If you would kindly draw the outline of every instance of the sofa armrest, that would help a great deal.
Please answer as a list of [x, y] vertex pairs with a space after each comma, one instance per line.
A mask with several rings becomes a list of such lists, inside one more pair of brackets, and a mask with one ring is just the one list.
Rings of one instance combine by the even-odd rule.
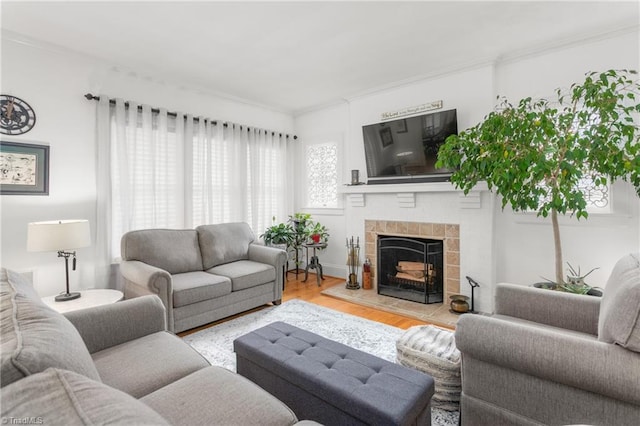
[[160, 299], [156, 296], [150, 295], [92, 308], [69, 312], [64, 314], [71, 322], [79, 332], [91, 354], [104, 349], [124, 343], [147, 335], [166, 330], [166, 320], [165, 309]]
[[590, 334], [597, 335], [598, 331], [598, 323], [601, 298], [593, 296], [580, 295], [499, 282], [496, 287], [495, 300], [495, 314], [515, 317], [539, 323]]
[[277, 268], [282, 267], [286, 263], [287, 259], [286, 251], [278, 248], [266, 246], [259, 244], [251, 243], [249, 247], [248, 255], [250, 260], [267, 264], [269, 264]]
[[586, 335], [582, 337], [572, 332], [558, 332], [548, 328], [537, 328], [530, 325], [479, 315], [468, 314], [461, 316], [456, 326], [455, 339], [457, 347], [462, 352], [462, 364], [467, 356], [549, 381], [559, 383], [634, 404], [640, 404], [640, 353], [636, 353], [615, 345], [597, 341], [594, 337]]
[[171, 274], [163, 269], [150, 265], [140, 261], [122, 261], [120, 264], [120, 272], [124, 279], [124, 290], [125, 298], [128, 299], [146, 295], [155, 294], [160, 298], [166, 309], [167, 322], [167, 326], [170, 331], [174, 331], [173, 310], [173, 291]]
[[271, 265], [274, 266], [276, 273], [276, 283], [274, 295], [274, 301], [282, 299], [282, 291], [284, 287], [285, 273], [285, 266], [287, 262], [287, 255], [286, 251], [278, 248], [266, 246], [260, 244], [252, 243], [249, 247], [248, 255], [250, 260]]

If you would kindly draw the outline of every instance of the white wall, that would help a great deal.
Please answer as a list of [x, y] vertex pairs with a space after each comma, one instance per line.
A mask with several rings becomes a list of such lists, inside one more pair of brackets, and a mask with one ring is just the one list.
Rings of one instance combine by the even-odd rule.
[[[26, 251], [26, 237], [27, 223], [42, 220], [82, 218], [90, 220], [95, 242], [96, 198], [96, 169], [95, 102], [83, 98], [84, 93], [104, 94], [192, 114], [290, 133], [293, 129], [293, 120], [290, 115], [258, 106], [218, 97], [119, 71], [110, 64], [45, 45], [32, 45], [14, 41], [2, 34], [2, 93], [13, 94], [25, 100], [34, 108], [37, 118], [35, 127], [27, 134], [5, 139], [9, 140], [49, 144], [51, 152], [49, 196], [2, 196], [0, 201], [2, 218], [1, 237], [1, 266], [21, 271], [32, 271], [37, 291], [44, 296], [54, 294], [64, 290], [64, 262], [53, 253], [31, 253]], [[71, 287], [75, 289], [91, 288], [97, 285], [94, 280], [94, 247], [78, 249], [78, 271], [71, 274]]]
[[[296, 131], [306, 142], [318, 139], [317, 135], [342, 132], [345, 136], [340, 169], [343, 183], [349, 183], [351, 169], [359, 169], [362, 180], [366, 180], [366, 169], [362, 131], [362, 125], [380, 122], [382, 113], [439, 100], [443, 101], [444, 109], [457, 109], [459, 126], [466, 127], [482, 119], [484, 113], [492, 107], [492, 66], [447, 75], [436, 79], [422, 81], [379, 93], [354, 99], [345, 104], [302, 115], [296, 118]], [[481, 282], [494, 282], [492, 255], [493, 237], [493, 197], [486, 192], [482, 197], [482, 207], [475, 209], [460, 208], [460, 193], [453, 191], [436, 193], [422, 192], [416, 194], [416, 208], [399, 208], [395, 193], [385, 194], [366, 194], [366, 207], [353, 207], [343, 198], [343, 217], [325, 215], [322, 219], [332, 223], [332, 237], [328, 249], [320, 256], [323, 264], [328, 263], [331, 271], [337, 270], [340, 276], [346, 275], [344, 236], [355, 236], [364, 242], [364, 220], [394, 220], [420, 222], [461, 223], [461, 278], [468, 274]], [[479, 309], [490, 304], [491, 293], [489, 288], [483, 294], [477, 292]], [[462, 291], [467, 292], [466, 281], [461, 283]], [[314, 216], [320, 217], [320, 210], [314, 210]], [[343, 231], [337, 231], [341, 225]], [[334, 234], [341, 237], [333, 238]]]
[[[421, 81], [350, 100], [346, 107], [310, 112], [296, 118], [296, 130], [301, 134], [312, 135], [327, 129], [344, 132], [345, 136], [342, 164], [343, 182], [348, 183], [350, 169], [359, 169], [362, 177], [367, 175], [361, 129], [363, 125], [382, 121], [379, 114], [442, 99], [444, 109], [457, 108], [459, 129], [465, 129], [481, 121], [492, 109], [497, 95], [505, 95], [514, 102], [526, 96], [552, 96], [554, 89], [580, 81], [586, 72], [615, 68], [639, 68], [638, 32], [614, 34], [608, 38], [583, 42], [497, 62], [493, 65]], [[553, 242], [550, 224], [529, 214], [515, 214], [508, 209], [503, 212], [493, 195], [483, 193], [481, 211], [462, 210], [453, 203], [450, 195], [422, 194], [416, 197], [416, 207], [412, 209], [393, 209], [395, 195], [367, 195], [365, 207], [345, 207], [344, 234], [363, 236], [363, 219], [382, 219], [418, 221], [461, 221], [461, 292], [467, 293], [464, 275], [470, 275], [485, 285], [475, 293], [479, 298], [478, 309], [491, 311], [494, 283], [504, 281], [528, 284], [540, 280], [540, 276], [553, 276]], [[640, 209], [631, 186], [616, 184], [613, 191], [614, 215], [592, 216], [586, 222], [562, 217], [561, 226], [565, 256], [574, 266], [581, 266], [583, 271], [599, 266], [601, 268], [590, 276], [589, 284], [603, 286], [616, 260], [625, 253], [640, 250]], [[488, 246], [476, 242], [465, 250], [465, 238], [482, 238], [475, 230], [464, 237], [465, 230], [477, 229], [479, 225], [486, 226], [492, 236]], [[425, 206], [435, 198], [439, 204], [451, 207], [448, 213], [429, 211]], [[332, 250], [343, 250], [341, 244], [336, 247], [330, 246], [325, 256], [333, 258]], [[488, 213], [484, 210], [488, 205], [493, 211]]]
[[[321, 253], [320, 258], [325, 274], [335, 276], [343, 276], [345, 272], [346, 255], [345, 238], [350, 235], [345, 227], [344, 216], [344, 208], [341, 197], [339, 208], [325, 209], [319, 209], [309, 208], [306, 202], [306, 175], [304, 154], [307, 146], [320, 143], [337, 142], [338, 146], [339, 161], [344, 164], [345, 141], [349, 140], [348, 132], [349, 114], [348, 104], [344, 103], [326, 108], [312, 114], [304, 115], [297, 118], [295, 124], [296, 132], [301, 142], [297, 164], [300, 166], [297, 171], [299, 177], [296, 196], [296, 211], [312, 213], [312, 218], [326, 226], [330, 235], [328, 249]], [[350, 178], [350, 172], [346, 171], [341, 167], [338, 174], [338, 182], [343, 182]]]

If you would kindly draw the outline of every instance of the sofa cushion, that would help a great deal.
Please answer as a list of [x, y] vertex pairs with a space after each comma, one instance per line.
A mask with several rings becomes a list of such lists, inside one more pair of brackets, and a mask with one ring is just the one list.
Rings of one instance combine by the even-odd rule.
[[247, 379], [220, 367], [208, 367], [181, 379], [141, 399], [141, 400], [159, 413], [172, 424], [197, 425], [203, 424], [234, 425], [291, 425], [297, 422], [296, 416], [286, 405]]
[[164, 270], [172, 274], [203, 270], [200, 249], [198, 242], [198, 236], [195, 230], [148, 229], [127, 232], [121, 239], [121, 255], [123, 260], [137, 260]]
[[247, 223], [226, 223], [225, 224], [203, 225], [196, 228], [198, 235], [202, 258], [203, 270], [207, 270], [215, 266], [240, 260], [244, 260], [248, 259], [248, 254], [249, 246], [255, 239], [255, 235]]
[[179, 307], [223, 296], [232, 292], [231, 280], [226, 277], [205, 272], [188, 272], [186, 273], [172, 275], [173, 291], [173, 303], [174, 307]]
[[27, 376], [41, 372], [51, 367], [69, 370], [99, 381], [100, 377], [88, 351], [80, 335], [73, 325], [62, 315], [48, 307], [38, 298], [32, 286], [21, 275], [3, 268], [0, 272], [0, 323], [2, 323], [1, 336], [1, 361], [0, 382], [3, 387]]
[[22, 420], [28, 419], [36, 423], [64, 425], [68, 426], [117, 424], [154, 425], [169, 425], [161, 416], [143, 403], [124, 393], [70, 371], [51, 368], [2, 388], [1, 395], [3, 424], [7, 419]]
[[605, 288], [601, 303], [598, 333], [598, 340], [609, 343], [614, 343], [635, 352], [640, 352], [640, 254], [636, 253], [623, 257], [616, 263]]
[[198, 370], [210, 365], [205, 358], [175, 335], [168, 332], [158, 332], [92, 354], [94, 361], [104, 383], [138, 398], [148, 394]]
[[227, 277], [231, 280], [233, 291], [238, 291], [274, 281], [276, 276], [276, 272], [274, 267], [267, 264], [246, 260], [238, 261], [221, 265], [207, 270], [206, 272]]

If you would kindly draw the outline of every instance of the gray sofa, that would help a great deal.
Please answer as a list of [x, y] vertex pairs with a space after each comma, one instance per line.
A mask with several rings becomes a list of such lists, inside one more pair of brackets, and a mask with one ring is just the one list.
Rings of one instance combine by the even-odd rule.
[[71, 426], [87, 424], [186, 425], [291, 425], [297, 422], [295, 415], [286, 405], [248, 380], [223, 368], [211, 366], [204, 358], [174, 334], [165, 331], [165, 314], [163, 305], [157, 296], [147, 296], [95, 308], [77, 311], [62, 315], [43, 304], [28, 282], [19, 274], [2, 269], [0, 296], [1, 318], [1, 388], [0, 401], [2, 422], [10, 424], [22, 423]]
[[510, 284], [498, 284], [495, 296], [495, 314], [491, 316], [465, 314], [458, 321], [455, 334], [456, 343], [462, 354], [462, 381], [461, 414], [462, 425], [553, 425], [576, 424], [630, 426], [640, 425], [640, 254], [630, 254], [618, 260], [604, 290], [603, 297], [584, 296]]
[[121, 239], [122, 261], [120, 265], [120, 271], [124, 279], [124, 289], [125, 299], [151, 294], [158, 295], [166, 308], [168, 329], [176, 333], [215, 321], [269, 303], [280, 304], [284, 281], [284, 268], [287, 258], [286, 251], [258, 244], [254, 234], [246, 222], [198, 226], [195, 230], [150, 229], [127, 232]]

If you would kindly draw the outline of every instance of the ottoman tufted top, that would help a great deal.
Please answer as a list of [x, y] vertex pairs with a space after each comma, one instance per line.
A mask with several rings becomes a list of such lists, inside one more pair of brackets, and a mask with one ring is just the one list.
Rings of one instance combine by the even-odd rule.
[[236, 339], [234, 349], [237, 354], [255, 363], [339, 409], [365, 421], [375, 418], [377, 424], [407, 424], [427, 407], [433, 394], [433, 379], [427, 375], [387, 361], [339, 343], [282, 322], [276, 322]]

